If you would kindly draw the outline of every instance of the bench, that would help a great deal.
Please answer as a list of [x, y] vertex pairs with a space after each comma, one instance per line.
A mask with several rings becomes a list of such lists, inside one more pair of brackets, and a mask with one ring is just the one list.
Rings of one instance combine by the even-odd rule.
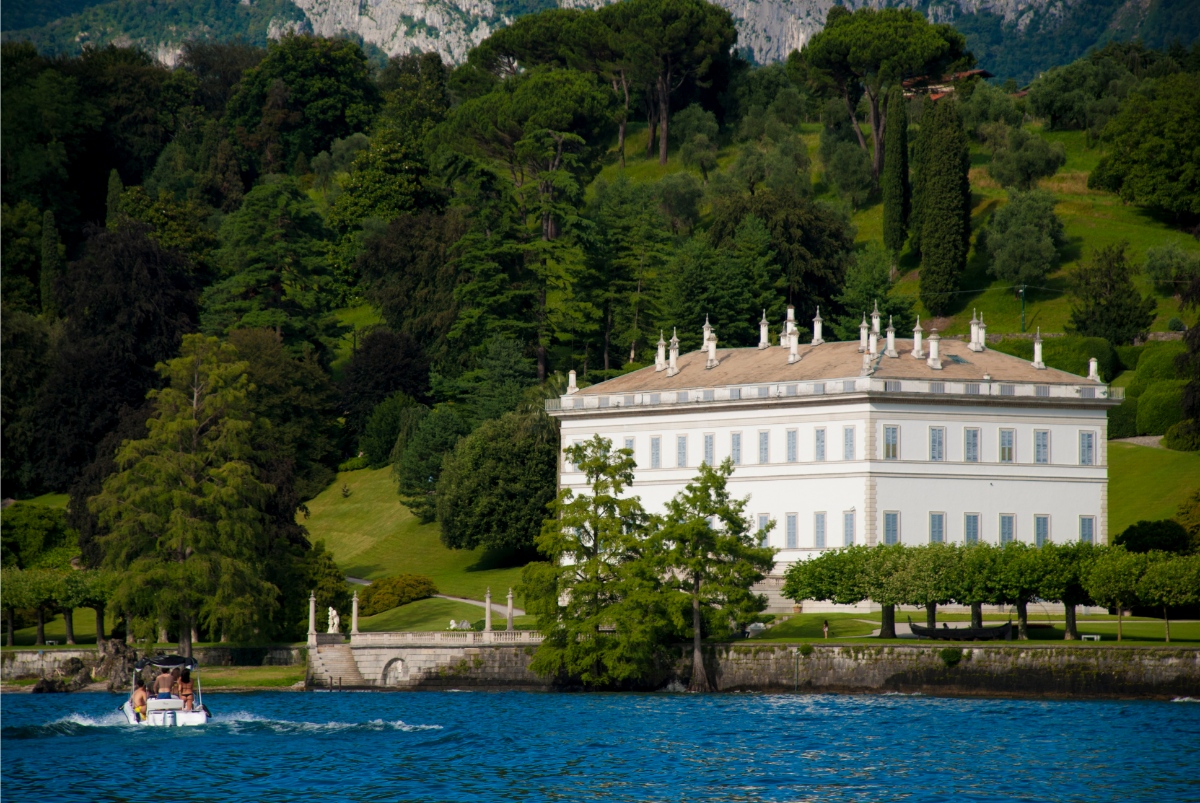
[[1098, 642], [1101, 640], [1101, 636], [1098, 634], [1087, 634], [1081, 636], [1081, 640], [1086, 641], [1093, 641]]

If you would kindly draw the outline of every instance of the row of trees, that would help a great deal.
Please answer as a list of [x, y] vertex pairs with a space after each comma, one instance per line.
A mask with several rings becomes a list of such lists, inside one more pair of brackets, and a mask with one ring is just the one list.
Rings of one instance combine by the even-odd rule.
[[1081, 605], [1100, 605], [1118, 611], [1117, 635], [1120, 641], [1123, 610], [1138, 604], [1162, 610], [1166, 623], [1166, 639], [1170, 639], [1169, 608], [1200, 604], [1200, 555], [1179, 555], [1160, 551], [1134, 552], [1122, 546], [1103, 547], [1085, 543], [1047, 544], [1039, 548], [1016, 542], [997, 547], [985, 544], [966, 546], [935, 544], [915, 548], [902, 546], [852, 547], [823, 554], [812, 560], [797, 562], [788, 568], [783, 595], [794, 600], [821, 600], [850, 605], [869, 600], [883, 606], [881, 637], [895, 638], [895, 605], [925, 606], [927, 626], [936, 627], [936, 606], [954, 603], [971, 607], [972, 626], [982, 626], [982, 605], [1012, 605], [1017, 612], [1020, 639], [1028, 638], [1028, 605], [1036, 599], [1063, 604], [1065, 608], [1065, 639], [1077, 639], [1076, 608]]
[[75, 644], [74, 615], [75, 608], [88, 607], [94, 608], [97, 645], [102, 646], [105, 639], [105, 619], [106, 609], [118, 582], [118, 576], [109, 571], [61, 569], [29, 569], [5, 568], [0, 579], [0, 607], [4, 608], [7, 646], [13, 646], [17, 611], [33, 611], [36, 628], [35, 645], [45, 645], [45, 630], [46, 614], [62, 613], [64, 620], [66, 644]]

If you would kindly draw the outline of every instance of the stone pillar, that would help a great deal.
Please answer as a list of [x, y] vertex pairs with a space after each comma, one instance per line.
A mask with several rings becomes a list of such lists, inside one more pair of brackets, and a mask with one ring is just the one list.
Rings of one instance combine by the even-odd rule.
[[357, 595], [357, 591], [354, 591], [352, 599], [352, 610], [351, 637], [359, 634], [358, 624], [359, 608], [359, 600]]
[[316, 621], [316, 603], [315, 592], [310, 594], [309, 607], [309, 623], [307, 643], [308, 647], [316, 647], [317, 642]]
[[485, 625], [484, 632], [492, 632], [492, 607], [490, 587], [488, 587], [485, 596]]
[[507, 596], [507, 625], [506, 630], [510, 632], [514, 630], [514, 610], [513, 601], [514, 595], [510, 586]]

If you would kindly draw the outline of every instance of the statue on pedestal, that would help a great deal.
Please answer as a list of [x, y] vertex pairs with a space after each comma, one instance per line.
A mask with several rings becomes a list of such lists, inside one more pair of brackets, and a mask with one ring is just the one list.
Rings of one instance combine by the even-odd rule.
[[340, 618], [337, 611], [333, 608], [329, 606], [328, 611], [328, 621], [329, 623], [327, 632], [330, 634], [335, 634], [340, 632]]

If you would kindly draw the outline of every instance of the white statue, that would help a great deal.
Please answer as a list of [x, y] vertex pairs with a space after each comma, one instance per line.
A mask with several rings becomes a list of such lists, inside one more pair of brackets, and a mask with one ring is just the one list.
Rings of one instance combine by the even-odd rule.
[[327, 632], [330, 634], [335, 634], [340, 632], [340, 618], [337, 612], [334, 608], [330, 607], [328, 609], [328, 620], [329, 624]]
[[451, 619], [450, 622], [449, 626], [449, 630], [457, 630], [458, 628], [458, 624], [455, 620]]

